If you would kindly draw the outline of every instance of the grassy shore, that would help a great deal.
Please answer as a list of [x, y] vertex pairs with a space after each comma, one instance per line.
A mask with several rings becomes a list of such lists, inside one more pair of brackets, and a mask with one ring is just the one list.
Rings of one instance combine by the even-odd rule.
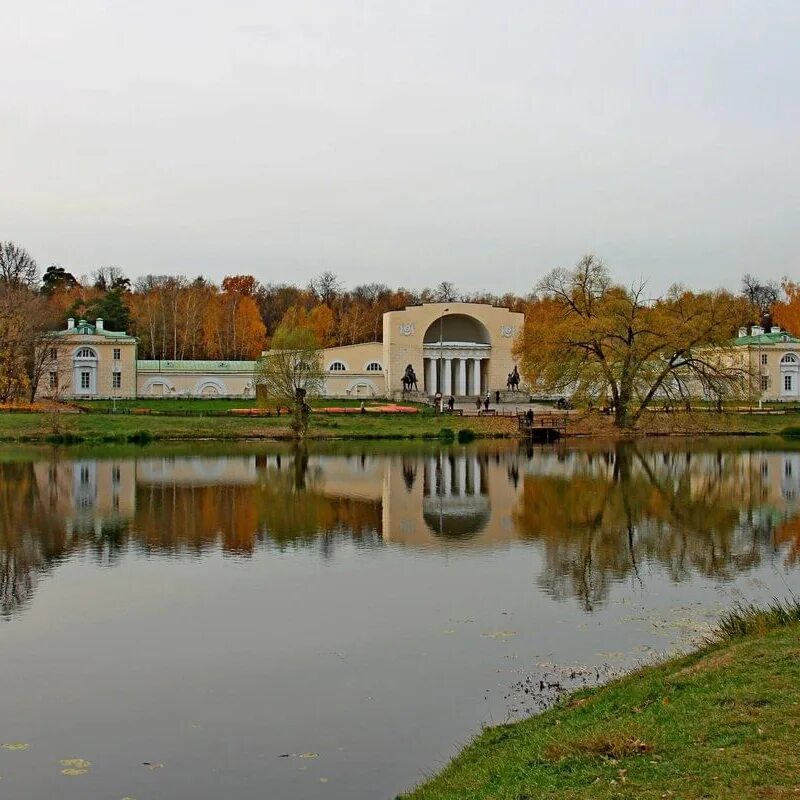
[[[280, 439], [292, 437], [288, 416], [260, 418], [215, 416], [210, 417], [146, 416], [91, 414], [0, 414], [0, 442], [48, 441], [70, 443], [84, 441], [107, 442], [216, 439], [228, 440], [245, 439]], [[315, 439], [345, 438], [354, 439], [392, 439], [453, 438], [461, 429], [476, 428], [477, 435], [497, 435], [496, 431], [488, 430], [484, 421], [448, 417], [432, 414], [313, 415], [308, 438]]]
[[684, 798], [787, 798], [800, 796], [800, 604], [794, 603], [764, 611], [743, 608], [724, 618], [715, 641], [694, 654], [640, 670], [601, 688], [574, 694], [551, 711], [522, 722], [487, 729], [438, 776], [403, 797], [407, 800], [562, 800], [626, 798]]
[[[288, 416], [252, 417], [230, 415], [232, 409], [255, 408], [254, 401], [209, 399], [151, 399], [118, 401], [119, 414], [110, 414], [111, 401], [91, 401], [78, 405], [85, 413], [0, 414], [0, 441], [122, 441], [291, 438]], [[568, 435], [615, 439], [646, 436], [774, 435], [793, 431], [800, 436], [800, 413], [764, 414], [694, 412], [648, 412], [629, 430], [616, 429], [611, 418], [598, 412], [573, 412], [569, 417]], [[517, 433], [516, 419], [510, 417], [500, 418], [440, 415], [427, 407], [420, 407], [417, 414], [357, 413], [340, 414], [312, 413], [309, 435], [311, 439], [347, 438], [356, 439], [448, 438], [448, 432], [457, 435], [459, 430], [469, 429], [477, 436], [511, 436]], [[353, 406], [361, 401], [325, 401], [322, 405]]]

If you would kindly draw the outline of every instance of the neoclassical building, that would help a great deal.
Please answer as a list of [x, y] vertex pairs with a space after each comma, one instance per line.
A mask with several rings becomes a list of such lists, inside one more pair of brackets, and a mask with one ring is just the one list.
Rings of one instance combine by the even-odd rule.
[[[475, 397], [506, 388], [507, 377], [514, 367], [513, 342], [524, 324], [524, 315], [502, 308], [476, 303], [436, 303], [413, 306], [383, 315], [383, 341], [327, 348], [320, 353], [326, 377], [324, 395], [333, 398], [399, 397], [402, 393], [402, 379], [409, 364], [416, 373], [419, 395], [432, 396], [437, 392], [458, 397]], [[106, 330], [101, 318], [93, 325], [83, 320], [69, 320], [66, 329], [52, 333], [47, 345], [50, 356], [39, 384], [38, 396], [68, 398], [201, 397], [253, 398], [254, 394], [256, 361], [232, 361], [138, 360], [136, 338], [125, 333]], [[766, 401], [800, 401], [800, 339], [776, 327], [768, 330], [755, 326], [741, 329], [734, 343], [740, 358], [754, 377], [754, 389]]]
[[775, 326], [767, 330], [760, 326], [751, 326], [749, 333], [747, 328], [740, 328], [735, 344], [740, 350], [754, 377], [756, 394], [760, 394], [762, 400], [775, 402], [800, 400], [800, 339]]
[[[419, 394], [432, 395], [438, 392], [459, 397], [477, 396], [506, 388], [507, 377], [513, 368], [512, 342], [525, 321], [523, 314], [479, 303], [435, 303], [416, 306], [383, 314], [383, 341], [323, 349], [321, 356], [326, 378], [324, 395], [334, 398], [399, 396], [402, 392], [402, 379], [409, 364], [417, 376]], [[102, 318], [93, 325], [83, 320], [69, 320], [66, 330], [54, 332], [48, 345], [51, 356], [38, 390], [39, 397], [83, 398], [186, 397], [254, 397], [255, 361], [226, 361], [142, 360], [137, 358], [137, 339], [124, 333], [105, 330]]]

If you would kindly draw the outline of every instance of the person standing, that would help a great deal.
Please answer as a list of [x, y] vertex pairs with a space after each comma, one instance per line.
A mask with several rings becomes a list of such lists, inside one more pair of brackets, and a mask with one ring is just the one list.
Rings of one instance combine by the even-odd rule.
[[489, 411], [490, 401], [490, 396], [488, 392], [483, 403], [485, 411]]
[[450, 412], [453, 412], [455, 403], [455, 399], [453, 395], [451, 395], [448, 399], [448, 407]]
[[475, 403], [476, 401], [476, 409], [478, 413], [480, 413], [482, 405], [481, 398], [477, 397]]

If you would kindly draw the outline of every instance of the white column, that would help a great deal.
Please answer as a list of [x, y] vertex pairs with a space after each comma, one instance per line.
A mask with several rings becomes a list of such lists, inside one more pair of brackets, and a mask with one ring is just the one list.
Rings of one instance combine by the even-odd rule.
[[430, 396], [436, 393], [436, 363], [434, 359], [430, 358], [426, 362], [425, 390]]
[[443, 361], [443, 387], [442, 391], [445, 396], [451, 394], [452, 388], [452, 383], [451, 379], [452, 375], [452, 358], [445, 358]]
[[477, 458], [472, 458], [472, 484], [475, 488], [475, 494], [481, 494], [481, 465]]
[[459, 396], [463, 396], [467, 394], [467, 363], [466, 359], [461, 358], [457, 360], [457, 393]]
[[472, 358], [472, 378], [470, 390], [470, 394], [475, 395], [481, 395], [481, 360], [478, 358]]

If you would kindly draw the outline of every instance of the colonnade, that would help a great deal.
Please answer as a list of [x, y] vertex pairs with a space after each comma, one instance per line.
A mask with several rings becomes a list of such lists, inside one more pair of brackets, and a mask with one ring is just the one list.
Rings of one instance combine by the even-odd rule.
[[434, 456], [426, 460], [424, 465], [423, 492], [425, 497], [437, 496], [454, 497], [459, 497], [485, 494], [488, 489], [486, 468], [476, 456], [463, 456], [452, 458]]
[[473, 358], [443, 357], [445, 358], [424, 358], [424, 368], [425, 390], [429, 395], [439, 392], [446, 396], [451, 394], [456, 396], [479, 395], [484, 393], [486, 384], [482, 362], [489, 359]]

